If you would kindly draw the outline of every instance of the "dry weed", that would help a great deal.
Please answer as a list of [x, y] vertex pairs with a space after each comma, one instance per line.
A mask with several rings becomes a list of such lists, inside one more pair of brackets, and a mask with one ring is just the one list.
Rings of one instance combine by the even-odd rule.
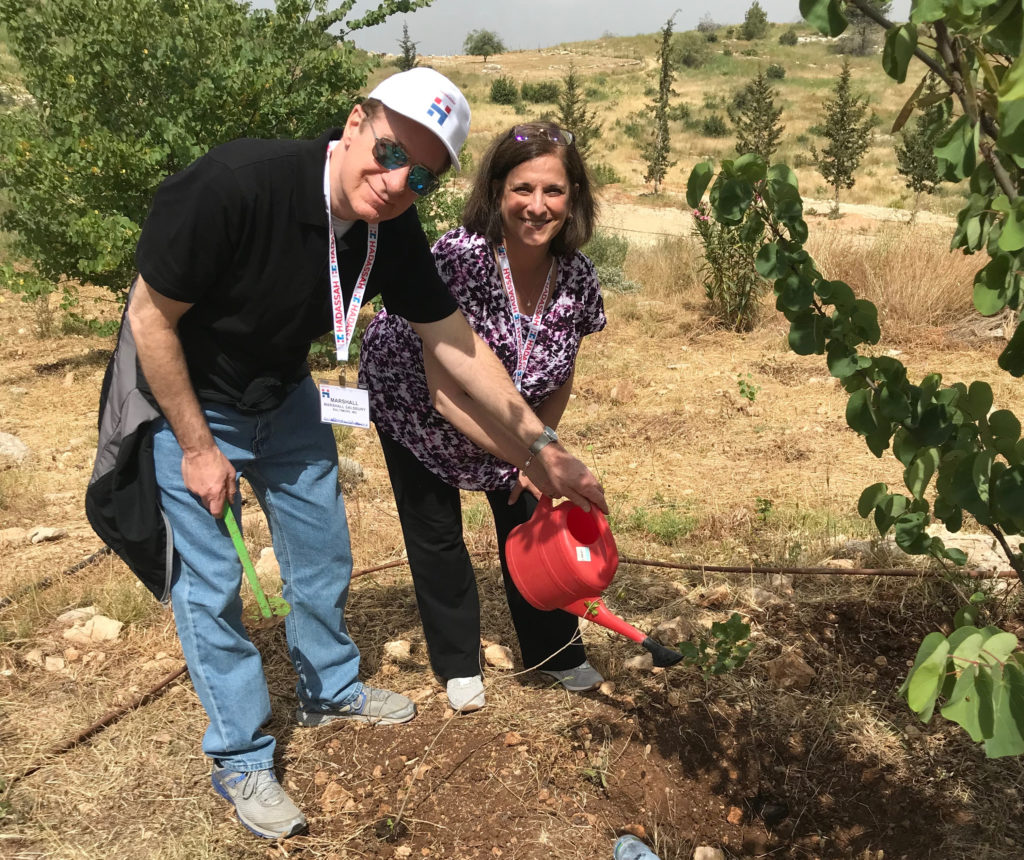
[[908, 347], [923, 338], [933, 338], [935, 330], [950, 326], [973, 313], [971, 299], [974, 276], [984, 263], [982, 256], [950, 252], [944, 240], [925, 230], [901, 226], [884, 229], [872, 238], [854, 235], [835, 227], [813, 232], [808, 242], [808, 249], [826, 278], [846, 280], [858, 296], [872, 301], [879, 308], [879, 320], [885, 342]]

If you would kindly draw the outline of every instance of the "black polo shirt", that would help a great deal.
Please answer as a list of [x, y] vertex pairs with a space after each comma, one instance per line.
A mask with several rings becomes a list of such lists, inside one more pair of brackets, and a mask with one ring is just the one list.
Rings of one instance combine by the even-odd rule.
[[[333, 328], [328, 269], [328, 220], [322, 191], [327, 142], [341, 136], [341, 129], [333, 129], [315, 141], [241, 139], [218, 146], [182, 171], [166, 179], [157, 190], [136, 251], [137, 270], [152, 288], [168, 298], [194, 305], [181, 318], [178, 329], [193, 385], [200, 399], [246, 405], [262, 379], [290, 383], [305, 376], [309, 343]], [[432, 322], [448, 316], [458, 308], [439, 276], [413, 207], [400, 216], [380, 224], [377, 253], [363, 304], [380, 293], [388, 310], [415, 322]], [[358, 220], [338, 243], [339, 269], [347, 306], [366, 255], [367, 223]]]

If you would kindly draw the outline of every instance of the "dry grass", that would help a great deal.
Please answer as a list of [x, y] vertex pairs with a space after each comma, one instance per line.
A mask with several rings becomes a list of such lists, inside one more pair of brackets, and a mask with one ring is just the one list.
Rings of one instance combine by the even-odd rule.
[[886, 343], [908, 346], [921, 336], [929, 337], [934, 330], [976, 315], [971, 300], [973, 279], [987, 259], [981, 255], [968, 255], [948, 249], [948, 237], [923, 228], [913, 228], [905, 226], [888, 227], [872, 237], [854, 236], [838, 227], [815, 231], [807, 244], [824, 277], [843, 280], [851, 285], [858, 296], [872, 301], [879, 308], [879, 319]]

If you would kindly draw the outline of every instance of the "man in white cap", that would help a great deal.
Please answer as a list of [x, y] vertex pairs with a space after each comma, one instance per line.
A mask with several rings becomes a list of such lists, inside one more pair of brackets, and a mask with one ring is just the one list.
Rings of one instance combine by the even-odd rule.
[[[312, 384], [306, 360], [310, 342], [333, 328], [339, 360], [345, 359], [360, 304], [379, 293], [390, 311], [405, 316], [449, 372], [522, 440], [524, 459], [532, 445], [538, 451], [533, 479], [546, 492], [606, 508], [601, 486], [581, 462], [561, 448], [517, 393], [503, 367], [469, 327], [439, 278], [412, 203], [435, 188], [440, 174], [457, 163], [470, 123], [470, 107], [457, 87], [434, 70], [419, 68], [387, 78], [350, 114], [345, 126], [312, 141], [238, 140], [216, 147], [183, 171], [168, 178], [157, 191], [136, 252], [138, 272], [102, 396], [100, 448], [86, 503], [91, 522], [160, 599], [172, 601], [177, 629], [195, 688], [210, 720], [202, 746], [213, 762], [212, 783], [251, 831], [272, 839], [303, 830], [306, 820], [274, 777], [274, 738], [261, 729], [272, 713], [261, 658], [242, 626], [239, 562], [221, 516], [229, 504], [239, 517], [238, 476], [246, 477], [268, 518], [290, 612], [285, 621], [289, 652], [297, 672], [298, 723], [309, 727], [340, 719], [392, 724], [413, 718], [415, 704], [400, 694], [369, 687], [358, 680], [359, 652], [346, 631], [344, 612], [352, 563], [344, 504], [338, 488], [336, 443], [320, 402], [335, 395]], [[147, 482], [159, 507], [148, 522]], [[359, 404], [358, 393], [338, 388], [342, 401]], [[137, 496], [125, 495], [132, 483], [144, 487]]]

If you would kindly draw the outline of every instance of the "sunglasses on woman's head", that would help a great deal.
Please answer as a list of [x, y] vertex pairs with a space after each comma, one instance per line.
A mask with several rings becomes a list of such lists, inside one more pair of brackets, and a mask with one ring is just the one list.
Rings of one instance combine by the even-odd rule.
[[574, 140], [573, 132], [555, 127], [551, 127], [534, 124], [521, 124], [512, 128], [509, 136], [519, 142], [534, 140], [546, 140], [560, 146], [570, 146]]
[[[375, 160], [380, 167], [390, 171], [406, 166], [410, 160], [407, 152], [402, 146], [392, 139], [385, 137], [378, 137], [371, 122], [369, 123], [374, 139], [372, 153]], [[415, 163], [410, 169], [407, 179], [407, 187], [418, 196], [424, 196], [437, 189], [440, 183], [439, 177], [426, 167]]]

